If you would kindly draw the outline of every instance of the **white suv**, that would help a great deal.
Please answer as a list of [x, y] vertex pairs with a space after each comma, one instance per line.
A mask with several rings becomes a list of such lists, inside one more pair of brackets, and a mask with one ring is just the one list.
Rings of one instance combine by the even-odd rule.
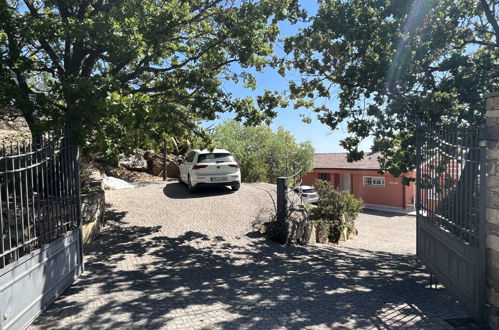
[[184, 161], [180, 166], [180, 175], [179, 180], [187, 184], [190, 192], [195, 192], [198, 187], [204, 185], [230, 186], [235, 191], [239, 190], [241, 182], [241, 177], [239, 165], [229, 151], [222, 149], [214, 149], [213, 151], [205, 150], [193, 150], [188, 153]]

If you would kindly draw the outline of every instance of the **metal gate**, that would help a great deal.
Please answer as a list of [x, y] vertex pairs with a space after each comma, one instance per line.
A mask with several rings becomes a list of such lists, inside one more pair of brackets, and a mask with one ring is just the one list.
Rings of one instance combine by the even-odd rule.
[[485, 320], [485, 220], [486, 196], [486, 145], [482, 145], [480, 137], [480, 129], [435, 126], [429, 123], [419, 122], [416, 134], [417, 146], [417, 193], [416, 197], [417, 213], [417, 255], [453, 296], [464, 305], [470, 314], [480, 323]]
[[78, 149], [65, 129], [52, 134], [41, 136], [28, 142], [0, 146], [0, 301], [0, 330], [26, 328], [36, 317], [66, 289], [83, 270], [83, 255], [81, 233], [81, 217]]

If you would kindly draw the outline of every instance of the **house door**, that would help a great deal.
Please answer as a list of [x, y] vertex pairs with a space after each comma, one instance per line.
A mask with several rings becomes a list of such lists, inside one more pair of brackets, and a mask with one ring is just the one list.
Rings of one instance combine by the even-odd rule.
[[333, 182], [334, 188], [336, 189], [340, 189], [340, 174], [338, 173], [334, 173]]
[[342, 191], [346, 191], [350, 193], [351, 193], [351, 174], [346, 174], [342, 173], [341, 175], [340, 184], [340, 188]]

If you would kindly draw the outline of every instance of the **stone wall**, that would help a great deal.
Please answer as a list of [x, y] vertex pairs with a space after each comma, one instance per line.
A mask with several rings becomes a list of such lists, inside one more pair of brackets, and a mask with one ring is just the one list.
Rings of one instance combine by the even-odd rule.
[[7, 117], [5, 118], [0, 116], [0, 143], [4, 143], [8, 144], [31, 139], [31, 133], [27, 124], [23, 117], [17, 117], [11, 118]]
[[94, 240], [99, 234], [105, 224], [105, 220], [104, 216], [105, 212], [105, 192], [102, 186], [102, 181], [100, 177], [100, 173], [92, 171], [91, 175], [86, 180], [81, 197], [83, 241], [85, 244]]
[[489, 306], [488, 311], [490, 328], [495, 329], [499, 329], [499, 91], [487, 95], [486, 104], [486, 117], [488, 146], [487, 159], [487, 213], [486, 211], [487, 224], [486, 228], [487, 236], [486, 246], [487, 250], [487, 299]]

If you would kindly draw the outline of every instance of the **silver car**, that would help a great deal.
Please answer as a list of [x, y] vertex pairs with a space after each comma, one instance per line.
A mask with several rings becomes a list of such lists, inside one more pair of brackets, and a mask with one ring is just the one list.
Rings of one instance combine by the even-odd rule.
[[295, 193], [302, 198], [303, 202], [311, 204], [315, 204], [318, 202], [319, 196], [314, 187], [303, 185], [304, 186], [299, 186], [294, 189]]

